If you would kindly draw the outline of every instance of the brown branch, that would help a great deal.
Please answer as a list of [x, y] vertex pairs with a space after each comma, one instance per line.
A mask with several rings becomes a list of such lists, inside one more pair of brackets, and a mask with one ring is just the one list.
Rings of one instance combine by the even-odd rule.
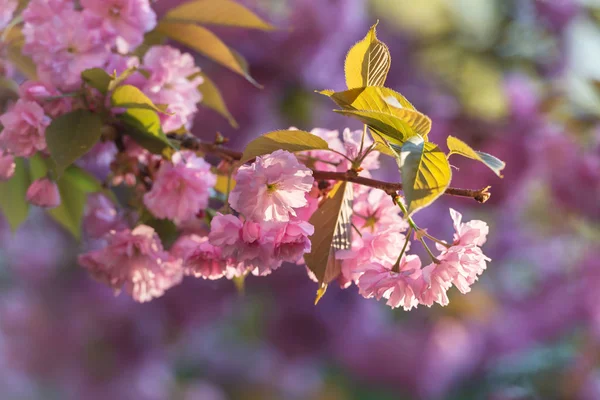
[[[358, 175], [352, 171], [344, 172], [336, 172], [316, 170], [313, 169], [313, 177], [317, 180], [333, 180], [350, 182], [382, 190], [389, 194], [394, 194], [403, 189], [402, 183], [396, 183], [386, 182], [364, 177]], [[185, 135], [169, 135], [169, 138], [180, 141], [182, 147], [188, 149], [217, 155], [230, 160], [241, 160], [243, 153], [228, 149], [219, 144], [204, 142], [192, 135], [187, 134]], [[492, 194], [488, 191], [490, 186], [478, 190], [455, 188], [450, 187], [446, 189], [445, 194], [454, 196], [471, 198], [480, 203], [485, 203]]]

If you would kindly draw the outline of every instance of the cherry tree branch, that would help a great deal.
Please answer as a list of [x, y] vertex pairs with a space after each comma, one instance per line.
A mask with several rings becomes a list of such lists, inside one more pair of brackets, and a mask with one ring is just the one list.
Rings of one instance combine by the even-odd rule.
[[[330, 180], [350, 182], [382, 190], [389, 194], [393, 194], [404, 189], [402, 183], [393, 183], [360, 176], [354, 171], [341, 172], [323, 171], [313, 169], [313, 177], [317, 180]], [[169, 138], [180, 142], [182, 148], [213, 154], [231, 161], [239, 161], [244, 153], [225, 148], [220, 144], [201, 141], [200, 139], [190, 134], [184, 135], [169, 135]], [[471, 198], [480, 203], [484, 203], [490, 198], [491, 194], [489, 191], [490, 186], [477, 190], [448, 187], [445, 192], [446, 195]]]

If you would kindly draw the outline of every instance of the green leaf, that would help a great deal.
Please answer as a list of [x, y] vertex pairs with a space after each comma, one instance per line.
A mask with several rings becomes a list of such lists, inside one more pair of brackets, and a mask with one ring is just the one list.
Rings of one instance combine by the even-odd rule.
[[[344, 216], [344, 204], [348, 201], [347, 196], [348, 192], [347, 187], [353, 185], [346, 182], [338, 182], [328, 194], [327, 197], [311, 217], [309, 222], [314, 225], [315, 231], [311, 238], [311, 252], [304, 257], [308, 268], [312, 271], [319, 283], [323, 294], [325, 289], [323, 287], [338, 277], [341, 270], [341, 263], [335, 259], [335, 250], [333, 245], [340, 218]], [[316, 302], [321, 298], [318, 294]]]
[[111, 103], [113, 107], [132, 109], [145, 109], [168, 114], [166, 110], [168, 106], [164, 105], [155, 105], [141, 90], [134, 86], [130, 85], [123, 85], [125, 86], [120, 86], [115, 89], [111, 97]]
[[117, 75], [116, 70], [112, 71], [111, 80], [108, 86], [108, 90], [109, 92], [113, 91], [123, 83], [127, 79], [132, 75], [137, 72], [141, 73], [148, 80], [148, 75], [147, 71], [143, 71], [136, 66], [132, 66], [124, 70], [121, 74]]
[[214, 34], [206, 28], [197, 25], [186, 23], [161, 22], [158, 26], [157, 30], [172, 39], [189, 47], [231, 70], [239, 74], [256, 86], [259, 86], [250, 75], [248, 69], [247, 65], [240, 55], [233, 51]]
[[329, 97], [337, 104], [345, 110], [372, 111], [381, 112], [398, 118], [403, 121], [411, 127], [415, 133], [425, 137], [431, 129], [431, 121], [429, 117], [417, 111], [414, 107], [404, 96], [390, 89], [383, 87], [371, 86], [351, 89], [341, 92], [324, 91], [318, 92]]
[[296, 152], [310, 150], [325, 150], [329, 149], [327, 142], [321, 138], [308, 132], [297, 130], [281, 130], [268, 133], [255, 139], [249, 143], [244, 151], [241, 162], [244, 163], [258, 156], [269, 154], [277, 150], [286, 150], [290, 152]]
[[345, 64], [345, 73], [347, 88], [353, 88], [371, 86], [384, 86], [391, 63], [391, 56], [388, 47], [376, 38], [376, 29], [377, 23], [370, 28], [364, 39], [354, 45], [349, 51], [346, 57]]
[[210, 24], [263, 30], [267, 31], [276, 29], [244, 6], [233, 1], [227, 0], [221, 0], [217, 1], [211, 0], [198, 0], [185, 3], [170, 10], [162, 21], [171, 21], [190, 22], [202, 24]]
[[89, 151], [100, 139], [103, 122], [99, 115], [83, 109], [79, 109], [66, 114], [64, 114], [53, 120], [46, 130], [46, 140], [50, 154], [55, 164], [57, 174], [60, 176], [66, 168]]
[[505, 163], [499, 159], [487, 153], [474, 150], [468, 145], [456, 137], [448, 136], [447, 140], [447, 144], [450, 151], [449, 155], [456, 154], [462, 155], [462, 156], [479, 161], [483, 163], [491, 169], [495, 174], [501, 178], [503, 177], [501, 172], [505, 167]]
[[68, 174], [73, 181], [76, 186], [82, 191], [86, 193], [93, 193], [100, 192], [110, 199], [113, 203], [118, 204], [118, 200], [113, 192], [109, 189], [104, 187], [100, 181], [95, 177], [86, 171], [74, 165], [73, 165], [65, 171], [65, 174]]
[[429, 205], [445, 192], [450, 183], [451, 177], [451, 171], [450, 166], [444, 153], [433, 143], [424, 141], [422, 137], [417, 135], [408, 139], [400, 149], [392, 145], [393, 150], [399, 151], [397, 160], [399, 165], [402, 178], [403, 190], [407, 205], [408, 216]]
[[[77, 239], [79, 240], [81, 236], [81, 224], [85, 205], [87, 201], [87, 194], [89, 191], [83, 189], [80, 180], [80, 174], [74, 171], [78, 168], [68, 168], [57, 182], [57, 184], [61, 198], [61, 204], [55, 208], [46, 210], [46, 213], [57, 222]], [[38, 179], [44, 177], [47, 173], [49, 166], [49, 159], [43, 159], [40, 155], [30, 158], [30, 174], [32, 180]]]
[[102, 94], [106, 94], [109, 90], [109, 86], [113, 80], [113, 79], [104, 69], [100, 68], [91, 68], [83, 71], [81, 75], [84, 82], [85, 82], [90, 86], [96, 89], [102, 93]]
[[0, 209], [8, 222], [12, 231], [15, 232], [20, 225], [27, 219], [29, 208], [29, 204], [25, 198], [27, 190], [30, 184], [30, 179], [22, 158], [15, 159], [16, 168], [13, 177], [7, 181], [0, 182]]
[[237, 123], [229, 111], [224, 101], [220, 91], [211, 79], [209, 79], [207, 75], [203, 73], [198, 74], [203, 77], [204, 82], [197, 87], [202, 96], [202, 100], [200, 105], [210, 108], [226, 118], [232, 127], [237, 128], [238, 124]]
[[408, 123], [397, 117], [383, 112], [371, 111], [339, 110], [334, 110], [334, 111], [343, 115], [354, 117], [370, 127], [374, 131], [378, 133], [388, 140], [393, 143], [395, 142], [400, 144], [405, 142], [409, 138], [418, 134]]
[[155, 154], [162, 154], [164, 150], [172, 146], [162, 129], [160, 119], [154, 110], [139, 109], [129, 109], [124, 113], [119, 116], [119, 119], [125, 123], [129, 129], [124, 132], [131, 137], [139, 144], [146, 149]]

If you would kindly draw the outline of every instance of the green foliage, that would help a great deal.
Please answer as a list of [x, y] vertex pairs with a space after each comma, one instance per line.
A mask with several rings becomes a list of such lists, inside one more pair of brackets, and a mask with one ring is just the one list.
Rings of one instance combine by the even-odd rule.
[[345, 182], [340, 182], [328, 193], [327, 197], [311, 217], [309, 222], [314, 225], [315, 231], [311, 239], [312, 248], [310, 253], [305, 255], [306, 266], [311, 270], [317, 279], [321, 287], [318, 292], [316, 302], [321, 298], [325, 290], [323, 286], [328, 284], [332, 281], [337, 278], [341, 270], [340, 262], [335, 260], [334, 254], [334, 250], [332, 245], [347, 193], [346, 186], [352, 184]]
[[182, 4], [170, 10], [165, 16], [164, 21], [173, 21], [226, 26], [242, 28], [256, 29], [268, 31], [276, 29], [244, 6], [233, 1], [227, 0], [197, 0]]
[[271, 153], [277, 150], [286, 150], [292, 152], [296, 152], [310, 150], [325, 150], [329, 149], [327, 142], [319, 137], [308, 132], [297, 130], [281, 130], [268, 133], [255, 139], [249, 143], [244, 151], [241, 161], [243, 163], [248, 161], [258, 156]]
[[53, 120], [46, 130], [46, 139], [49, 152], [54, 162], [56, 172], [58, 176], [62, 175], [63, 171], [78, 159], [84, 155], [100, 140], [103, 123], [101, 117], [97, 114], [87, 110], [81, 109], [64, 114]]
[[140, 145], [149, 151], [155, 154], [163, 154], [165, 150], [173, 146], [166, 136], [162, 129], [161, 123], [157, 113], [151, 110], [138, 108], [131, 108], [118, 117], [127, 127], [126, 134], [136, 141]]
[[348, 53], [345, 62], [345, 73], [347, 88], [353, 88], [371, 86], [384, 86], [391, 63], [391, 56], [387, 45], [377, 39], [376, 34], [376, 29], [377, 23], [370, 28], [364, 39], [354, 45]]
[[165, 113], [168, 106], [164, 105], [155, 105], [141, 90], [134, 86], [130, 85], [123, 85], [125, 86], [120, 86], [115, 89], [111, 96], [111, 103], [113, 107], [132, 109], [142, 109]]
[[203, 78], [204, 82], [197, 87], [202, 96], [201, 106], [207, 107], [215, 111], [227, 119], [232, 127], [237, 128], [238, 124], [237, 123], [229, 111], [218, 88], [211, 79], [209, 79], [207, 75], [202, 72], [198, 74]]
[[388, 141], [392, 143], [401, 144], [411, 137], [418, 133], [405, 121], [393, 115], [378, 111], [362, 110], [358, 111], [354, 110], [334, 110], [342, 115], [351, 116], [356, 118], [368, 126], [373, 131], [380, 135]]
[[91, 68], [93, 69], [88, 69], [82, 72], [81, 76], [82, 76], [83, 81], [103, 94], [107, 94], [110, 85], [113, 79], [104, 69], [100, 68]]
[[422, 137], [417, 135], [407, 140], [400, 149], [393, 145], [392, 148], [396, 151], [398, 155], [397, 159], [402, 178], [404, 195], [407, 205], [408, 216], [421, 209], [429, 205], [445, 192], [449, 185], [451, 180], [451, 171], [450, 166], [444, 153], [434, 144], [430, 142], [425, 142]]
[[31, 181], [22, 158], [15, 159], [16, 169], [12, 178], [8, 181], [0, 182], [0, 208], [10, 227], [13, 232], [17, 230], [20, 225], [27, 219], [29, 208], [29, 204], [25, 199], [26, 193]]
[[474, 150], [468, 145], [459, 139], [449, 135], [447, 139], [447, 144], [450, 151], [449, 155], [456, 154], [482, 162], [492, 170], [498, 176], [502, 178], [501, 171], [505, 168], [505, 163], [499, 159], [487, 153]]

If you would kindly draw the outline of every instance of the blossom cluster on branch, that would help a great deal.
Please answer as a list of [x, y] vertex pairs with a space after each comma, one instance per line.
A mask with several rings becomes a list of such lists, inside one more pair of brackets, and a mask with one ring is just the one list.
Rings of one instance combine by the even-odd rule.
[[[408, 310], [419, 305], [448, 304], [447, 291], [453, 286], [466, 294], [490, 261], [481, 250], [489, 230], [484, 221], [462, 222], [462, 214], [450, 209], [455, 231], [453, 241], [442, 241], [416, 225], [413, 216], [444, 194], [458, 194], [484, 202], [490, 194], [485, 190], [450, 189], [451, 171], [448, 157], [454, 153], [482, 162], [499, 175], [505, 164], [493, 156], [472, 149], [458, 138], [448, 137], [448, 155], [427, 139], [432, 120], [414, 108], [404, 96], [384, 86], [391, 59], [386, 46], [376, 38], [375, 27], [349, 51], [345, 66], [348, 91], [321, 91], [342, 108], [336, 111], [364, 122], [364, 129], [339, 131], [316, 128], [309, 133], [295, 128], [267, 133], [248, 144], [242, 154], [226, 149], [226, 139], [218, 135], [213, 143], [203, 143], [188, 132], [208, 82], [191, 55], [167, 44], [144, 41], [145, 33], [158, 33], [190, 45], [183, 32], [197, 32], [198, 25], [168, 19], [158, 23], [148, 0], [73, 1], [65, 0], [31, 0], [21, 13], [22, 22], [11, 18], [16, 2], [9, 1], [0, 17], [7, 38], [17, 29], [22, 38], [21, 52], [34, 65], [36, 78], [20, 83], [18, 97], [0, 117], [0, 179], [12, 187], [14, 200], [46, 208], [57, 221], [77, 235], [81, 224], [96, 248], [79, 256], [79, 263], [100, 281], [142, 303], [160, 296], [187, 276], [208, 279], [243, 279], [248, 275], [266, 276], [286, 263], [307, 266], [309, 276], [319, 284], [317, 301], [334, 280], [344, 289], [355, 282], [362, 297], [387, 300], [387, 305]], [[403, 183], [376, 181], [369, 172], [379, 168], [382, 154], [397, 160]], [[409, 253], [412, 239], [421, 243], [430, 258], [424, 267], [419, 256]], [[101, 172], [88, 167], [90, 162], [109, 167]], [[252, 26], [246, 21], [239, 26], [261, 29], [255, 19]]]

